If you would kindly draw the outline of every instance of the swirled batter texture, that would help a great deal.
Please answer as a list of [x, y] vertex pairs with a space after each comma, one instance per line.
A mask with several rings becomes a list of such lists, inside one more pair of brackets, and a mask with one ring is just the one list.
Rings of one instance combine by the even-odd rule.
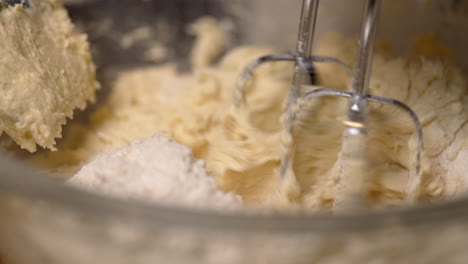
[[[42, 154], [34, 158], [34, 162], [61, 173], [72, 174], [94, 155], [104, 150], [127, 146], [134, 140], [160, 134], [191, 147], [196, 158], [206, 160], [208, 173], [215, 176], [221, 189], [241, 195], [247, 205], [278, 206], [273, 198], [277, 193], [281, 146], [281, 116], [285, 109], [285, 103], [292, 79], [292, 65], [284, 62], [265, 64], [259, 68], [247, 91], [248, 111], [239, 113], [232, 109], [232, 98], [236, 80], [245, 65], [257, 57], [279, 52], [271, 47], [239, 47], [226, 54], [217, 64], [209, 63], [195, 56], [199, 62], [191, 73], [178, 73], [173, 65], [137, 69], [129, 71], [114, 70], [111, 75], [113, 80], [110, 95], [92, 114], [88, 122], [72, 124], [58, 152]], [[394, 98], [407, 103], [419, 116], [423, 124], [425, 146], [423, 173], [416, 200], [426, 202], [449, 198], [464, 192], [467, 186], [468, 154], [468, 93], [466, 81], [462, 74], [450, 61], [424, 56], [437, 54], [437, 50], [430, 49], [430, 55], [415, 49], [415, 56], [400, 57], [393, 55], [389, 45], [383, 42], [377, 48], [370, 88], [372, 94]], [[336, 180], [337, 161], [341, 150], [343, 125], [348, 102], [338, 98], [325, 98], [311, 102], [300, 112], [294, 136], [297, 145], [293, 167], [300, 187], [299, 195], [288, 201], [288, 207], [312, 210], [333, 208], [337, 195]], [[370, 207], [387, 207], [402, 206], [407, 196], [408, 174], [414, 155], [411, 139], [414, 131], [411, 119], [395, 107], [372, 104], [369, 109], [370, 157], [364, 197]], [[331, 33], [322, 40], [315, 54], [333, 56], [352, 66], [355, 58], [356, 41]], [[317, 65], [321, 86], [348, 90], [351, 76], [344, 70], [335, 65]], [[223, 34], [218, 30], [210, 30], [211, 34]], [[212, 59], [213, 50], [205, 48]]]

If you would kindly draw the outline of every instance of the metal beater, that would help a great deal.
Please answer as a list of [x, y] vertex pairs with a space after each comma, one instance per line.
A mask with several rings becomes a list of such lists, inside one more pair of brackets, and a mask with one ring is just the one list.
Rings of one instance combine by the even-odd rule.
[[[421, 179], [421, 157], [423, 150], [423, 143], [422, 126], [415, 112], [404, 103], [394, 99], [369, 95], [369, 84], [380, 11], [382, 0], [365, 0], [358, 52], [354, 71], [336, 58], [320, 56], [312, 56], [312, 47], [319, 0], [304, 0], [299, 29], [299, 35], [295, 54], [281, 54], [262, 57], [249, 64], [245, 69], [239, 79], [233, 101], [235, 109], [239, 111], [248, 107], [245, 94], [245, 88], [248, 81], [254, 77], [254, 70], [260, 65], [266, 62], [277, 61], [295, 61], [293, 82], [289, 94], [287, 109], [283, 122], [284, 130], [282, 136], [283, 151], [281, 159], [280, 174], [280, 188], [284, 188], [283, 183], [292, 181], [296, 182], [293, 167], [294, 154], [295, 150], [293, 136], [296, 116], [306, 102], [324, 96], [333, 96], [349, 98], [349, 104], [343, 137], [341, 156], [343, 167], [339, 186], [336, 190], [341, 198], [335, 201], [335, 208], [359, 208], [364, 206], [363, 196], [366, 179], [367, 129], [367, 101], [393, 105], [405, 111], [411, 118], [415, 126], [416, 154], [415, 166], [410, 169], [410, 178], [407, 190], [409, 200], [415, 199]], [[352, 73], [352, 91], [347, 91], [310, 86], [315, 83], [315, 74], [312, 62], [331, 62], [341, 66]], [[303, 88], [315, 89], [301, 96]], [[355, 178], [347, 180], [348, 175]]]

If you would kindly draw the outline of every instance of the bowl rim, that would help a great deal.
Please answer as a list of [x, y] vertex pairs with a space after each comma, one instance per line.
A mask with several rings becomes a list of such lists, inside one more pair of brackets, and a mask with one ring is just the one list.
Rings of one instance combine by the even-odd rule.
[[461, 197], [444, 203], [428, 205], [418, 207], [356, 213], [339, 215], [323, 214], [296, 214], [266, 213], [262, 211], [249, 210], [243, 211], [222, 211], [172, 207], [135, 201], [131, 201], [103, 196], [82, 190], [59, 182], [50, 178], [19, 161], [0, 155], [0, 194], [36, 201], [54, 206], [59, 206], [60, 209], [99, 218], [116, 217], [135, 222], [149, 228], [158, 225], [183, 227], [192, 229], [219, 230], [226, 231], [308, 233], [354, 232], [388, 230], [390, 228], [410, 228], [424, 226], [435, 222], [439, 224], [442, 222], [459, 221], [468, 214], [468, 198]]

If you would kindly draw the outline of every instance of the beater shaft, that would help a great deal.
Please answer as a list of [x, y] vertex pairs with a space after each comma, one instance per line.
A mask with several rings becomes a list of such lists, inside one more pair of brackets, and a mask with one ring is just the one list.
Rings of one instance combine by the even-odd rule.
[[[319, 0], [304, 0], [302, 7], [296, 51], [295, 55], [297, 59], [294, 69], [293, 87], [291, 89], [288, 103], [288, 107], [295, 103], [300, 94], [302, 85], [310, 84], [310, 77], [306, 60], [311, 57], [316, 23]], [[316, 80], [312, 80], [313, 83]]]
[[346, 123], [346, 132], [351, 135], [367, 134], [366, 123], [367, 115], [365, 98], [368, 94], [374, 51], [380, 11], [382, 0], [370, 0], [365, 3], [361, 30], [361, 34], [355, 68], [353, 78], [352, 88], [354, 95], [350, 103], [348, 114], [348, 119]]
[[358, 52], [353, 80], [353, 91], [358, 95], [362, 97], [368, 95], [370, 77], [372, 68], [375, 44], [382, 0], [371, 0], [366, 2], [364, 9], [364, 14], [361, 29], [361, 38], [359, 43]]

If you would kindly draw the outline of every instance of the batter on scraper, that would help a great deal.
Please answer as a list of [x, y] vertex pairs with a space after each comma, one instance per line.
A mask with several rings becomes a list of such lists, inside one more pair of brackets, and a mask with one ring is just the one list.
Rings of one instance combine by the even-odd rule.
[[[72, 174], [94, 155], [104, 150], [127, 146], [135, 139], [149, 137], [155, 134], [164, 135], [191, 148], [196, 158], [206, 160], [208, 172], [214, 176], [222, 190], [239, 194], [246, 204], [269, 205], [277, 190], [279, 160], [281, 152], [280, 139], [281, 126], [280, 122], [292, 77], [292, 66], [287, 63], [275, 63], [264, 65], [258, 71], [247, 92], [250, 108], [247, 115], [239, 115], [232, 111], [231, 104], [236, 79], [247, 63], [263, 55], [278, 52], [271, 47], [240, 47], [225, 55], [218, 65], [201, 65], [190, 74], [177, 73], [174, 66], [150, 67], [124, 72], [115, 69], [111, 96], [92, 115], [89, 123], [74, 123], [59, 152], [35, 157], [34, 162], [55, 171]], [[426, 148], [423, 178], [417, 199], [422, 202], [449, 198], [464, 192], [468, 186], [465, 173], [468, 168], [468, 99], [467, 84], [460, 71], [451, 64], [440, 59], [423, 58], [424, 54], [415, 49], [415, 57], [395, 57], [385, 44], [377, 48], [370, 88], [375, 95], [382, 95], [403, 101], [415, 110], [423, 123]], [[293, 167], [300, 186], [300, 194], [288, 205], [310, 210], [333, 207], [335, 199], [336, 165], [340, 149], [347, 100], [327, 98], [308, 105], [299, 115], [299, 120], [294, 137], [297, 145]], [[371, 172], [365, 198], [372, 207], [391, 207], [401, 205], [405, 199], [408, 171], [414, 153], [407, 147], [413, 131], [411, 120], [391, 107], [376, 105], [370, 109]], [[316, 54], [337, 57], [351, 66], [355, 57], [355, 40], [332, 34], [322, 40]], [[350, 79], [348, 73], [332, 65], [318, 65], [321, 86], [347, 90]]]
[[93, 101], [95, 92], [99, 86], [95, 79], [95, 67], [92, 61], [86, 35], [79, 33], [70, 20], [61, 0], [32, 0], [26, 9], [21, 3], [14, 6], [7, 6], [0, 2], [0, 134], [6, 132], [18, 145], [34, 153], [38, 145], [42, 147], [55, 150], [55, 139], [61, 137], [61, 128], [66, 122], [67, 117], [72, 117], [74, 108], [84, 109], [88, 101]]

